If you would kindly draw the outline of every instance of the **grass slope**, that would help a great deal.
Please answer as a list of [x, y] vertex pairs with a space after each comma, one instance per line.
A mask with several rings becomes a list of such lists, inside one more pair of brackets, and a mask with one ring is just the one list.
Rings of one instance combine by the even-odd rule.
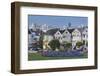
[[76, 57], [78, 56], [74, 57], [47, 57], [40, 55], [42, 54], [36, 53], [28, 53], [28, 59], [29, 61], [34, 60], [49, 60], [62, 59], [74, 59], [87, 58], [88, 57], [87, 54], [85, 54], [82, 56]]

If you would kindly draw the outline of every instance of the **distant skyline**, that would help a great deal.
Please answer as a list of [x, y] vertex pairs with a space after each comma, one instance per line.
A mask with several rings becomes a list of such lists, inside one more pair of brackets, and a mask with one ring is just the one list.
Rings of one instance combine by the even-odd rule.
[[28, 23], [29, 27], [33, 24], [35, 23], [39, 25], [47, 24], [49, 27], [57, 27], [62, 28], [64, 26], [68, 26], [69, 23], [71, 23], [72, 27], [78, 27], [82, 25], [85, 26], [89, 25], [88, 24], [88, 17], [72, 16], [57, 16], [43, 15], [29, 15], [28, 18]]

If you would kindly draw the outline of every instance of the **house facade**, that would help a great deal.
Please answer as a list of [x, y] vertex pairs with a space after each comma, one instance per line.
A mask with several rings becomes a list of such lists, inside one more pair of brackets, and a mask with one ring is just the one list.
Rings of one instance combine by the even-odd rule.
[[81, 42], [82, 41], [82, 37], [81, 33], [78, 29], [74, 29], [74, 31], [72, 33], [72, 48], [74, 48], [75, 47], [77, 42]]
[[88, 41], [88, 28], [84, 28], [83, 32], [82, 33], [82, 40], [87, 41]]
[[54, 38], [59, 40], [60, 43], [62, 43], [62, 34], [59, 30], [54, 34]]
[[[74, 29], [69, 29], [61, 30], [57, 29], [49, 30], [49, 33], [48, 31], [46, 36], [45, 34], [44, 41], [47, 41], [48, 44], [51, 40], [56, 39], [58, 39], [61, 44], [65, 42], [73, 43], [72, 44], [72, 49], [75, 47], [77, 42], [82, 42], [84, 39], [86, 42], [88, 34], [87, 31], [87, 29], [83, 29], [85, 30], [78, 28]], [[54, 30], [55, 30], [55, 31], [54, 32]]]
[[66, 29], [62, 34], [62, 41], [65, 42], [71, 42], [71, 33]]
[[[81, 28], [68, 28], [61, 30], [63, 29], [58, 28], [46, 29], [46, 31], [44, 31], [44, 26], [42, 30], [40, 29], [31, 30], [30, 28], [28, 35], [29, 40], [28, 38], [29, 41], [28, 41], [30, 48], [32, 43], [37, 43], [39, 40], [41, 35], [43, 34], [43, 49], [46, 49], [51, 47], [48, 45], [50, 41], [54, 39], [58, 39], [61, 45], [62, 44], [65, 42], [65, 43], [68, 42], [72, 44], [72, 49], [75, 47], [77, 42], [81, 42], [85, 41], [85, 45], [88, 40], [88, 28], [87, 27]], [[46, 26], [47, 28], [47, 25], [43, 25]]]

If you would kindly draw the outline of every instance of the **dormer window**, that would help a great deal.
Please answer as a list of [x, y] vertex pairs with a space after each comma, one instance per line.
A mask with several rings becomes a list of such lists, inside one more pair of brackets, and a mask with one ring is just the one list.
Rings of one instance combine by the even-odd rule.
[[66, 36], [63, 36], [64, 39]]
[[68, 33], [67, 31], [66, 34]]
[[58, 34], [59, 36], [59, 33]]

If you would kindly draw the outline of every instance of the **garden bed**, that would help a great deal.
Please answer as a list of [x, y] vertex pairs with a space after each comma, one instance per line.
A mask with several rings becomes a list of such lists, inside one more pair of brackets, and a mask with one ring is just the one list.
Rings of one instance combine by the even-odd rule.
[[[28, 53], [28, 60], [49, 60], [62, 59], [76, 59], [87, 58], [87, 56], [88, 58], [87, 53], [71, 52], [73, 51], [69, 52], [65, 51], [60, 52], [62, 51], [58, 52], [60, 51], [51, 51], [53, 52], [49, 51], [41, 51], [43, 52], [33, 53]], [[48, 53], [49, 53], [49, 54], [48, 55]]]
[[84, 54], [79, 51], [44, 51], [42, 52], [41, 53], [42, 56], [51, 57], [71, 57], [82, 56]]

